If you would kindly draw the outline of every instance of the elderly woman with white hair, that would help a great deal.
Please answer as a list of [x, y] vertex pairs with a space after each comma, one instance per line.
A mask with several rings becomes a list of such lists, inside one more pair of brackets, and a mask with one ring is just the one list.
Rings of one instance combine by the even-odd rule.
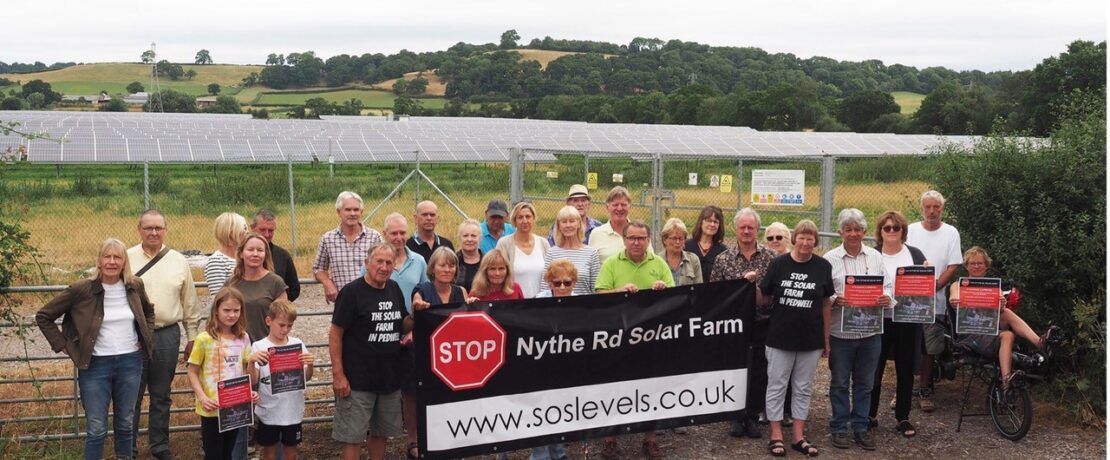
[[865, 450], [873, 450], [877, 447], [869, 430], [871, 395], [875, 371], [881, 349], [881, 333], [843, 331], [842, 320], [849, 305], [844, 295], [847, 278], [863, 275], [876, 275], [884, 277], [882, 293], [874, 299], [873, 304], [885, 308], [892, 308], [893, 277], [887, 273], [882, 255], [875, 249], [862, 244], [867, 227], [867, 223], [862, 212], [854, 207], [840, 211], [838, 218], [838, 231], [843, 241], [842, 245], [826, 253], [824, 257], [832, 266], [832, 279], [836, 294], [831, 311], [830, 348], [828, 360], [831, 375], [829, 394], [831, 405], [830, 428], [833, 447], [845, 449], [849, 448], [853, 441]]
[[684, 249], [685, 242], [688, 234], [685, 224], [679, 218], [671, 218], [665, 222], [661, 234], [665, 251], [664, 258], [672, 273], [676, 286], [702, 283], [705, 275], [702, 271], [702, 265], [697, 255]]
[[766, 246], [779, 255], [787, 253], [791, 250], [791, 232], [789, 228], [781, 222], [776, 221], [768, 225], [764, 231]]

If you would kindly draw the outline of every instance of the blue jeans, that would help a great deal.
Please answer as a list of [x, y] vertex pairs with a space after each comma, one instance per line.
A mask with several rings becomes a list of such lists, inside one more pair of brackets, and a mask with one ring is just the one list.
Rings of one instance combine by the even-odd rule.
[[133, 458], [133, 423], [143, 365], [143, 359], [141, 350], [130, 353], [108, 356], [93, 356], [87, 369], [78, 371], [78, 384], [87, 422], [85, 453], [85, 460], [98, 460], [104, 458], [104, 440], [108, 432], [108, 415], [109, 403], [113, 408], [113, 421], [115, 456], [119, 458]]
[[[863, 432], [868, 430], [872, 387], [881, 347], [881, 334], [862, 339], [840, 339], [836, 337], [830, 337], [830, 350], [828, 361], [831, 374], [829, 394], [832, 412], [829, 423], [831, 433], [848, 432], [849, 420], [853, 432]], [[849, 383], [851, 383], [851, 393], [849, 396]]]

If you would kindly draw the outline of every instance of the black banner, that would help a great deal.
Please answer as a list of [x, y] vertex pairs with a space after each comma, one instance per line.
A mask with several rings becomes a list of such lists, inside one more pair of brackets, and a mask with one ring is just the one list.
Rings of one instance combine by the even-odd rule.
[[747, 372], [750, 351], [748, 329], [754, 315], [755, 287], [746, 281], [740, 280], [671, 288], [660, 291], [478, 303], [470, 306], [451, 304], [415, 314], [416, 369], [420, 452], [428, 458], [460, 457], [619, 434], [733, 419], [745, 405]]

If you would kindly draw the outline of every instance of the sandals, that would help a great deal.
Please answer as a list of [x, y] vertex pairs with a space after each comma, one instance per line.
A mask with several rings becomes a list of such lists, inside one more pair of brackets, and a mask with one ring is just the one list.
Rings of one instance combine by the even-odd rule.
[[797, 442], [790, 445], [792, 449], [809, 457], [816, 457], [820, 454], [817, 448], [807, 440], [803, 438]]
[[772, 456], [777, 457], [785, 457], [786, 455], [785, 445], [783, 440], [771, 440], [768, 444], [768, 451]]
[[907, 420], [903, 420], [898, 422], [895, 429], [905, 438], [913, 438], [916, 434], [916, 430], [914, 426]]
[[406, 455], [408, 459], [415, 460], [419, 457], [419, 451], [418, 444], [414, 442], [409, 442], [406, 447]]

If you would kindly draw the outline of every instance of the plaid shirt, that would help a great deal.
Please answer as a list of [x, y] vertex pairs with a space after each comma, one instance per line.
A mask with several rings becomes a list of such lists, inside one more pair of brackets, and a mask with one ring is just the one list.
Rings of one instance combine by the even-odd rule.
[[[743, 274], [754, 270], [757, 274], [757, 278], [754, 284], [758, 285], [765, 275], [770, 263], [776, 256], [774, 251], [762, 245], [757, 245], [757, 249], [749, 260], [745, 260], [738, 248], [730, 248], [718, 255], [713, 264], [712, 272], [709, 278], [710, 282], [726, 280], [743, 279]], [[756, 315], [756, 320], [763, 320], [769, 318], [769, 313], [764, 312], [757, 308]]]
[[355, 239], [353, 243], [349, 243], [339, 227], [322, 235], [319, 243], [315, 260], [312, 268], [313, 272], [327, 271], [335, 286], [340, 289], [348, 283], [359, 277], [359, 272], [362, 267], [367, 251], [372, 243], [380, 243], [384, 241], [379, 231], [362, 226], [362, 230]]

